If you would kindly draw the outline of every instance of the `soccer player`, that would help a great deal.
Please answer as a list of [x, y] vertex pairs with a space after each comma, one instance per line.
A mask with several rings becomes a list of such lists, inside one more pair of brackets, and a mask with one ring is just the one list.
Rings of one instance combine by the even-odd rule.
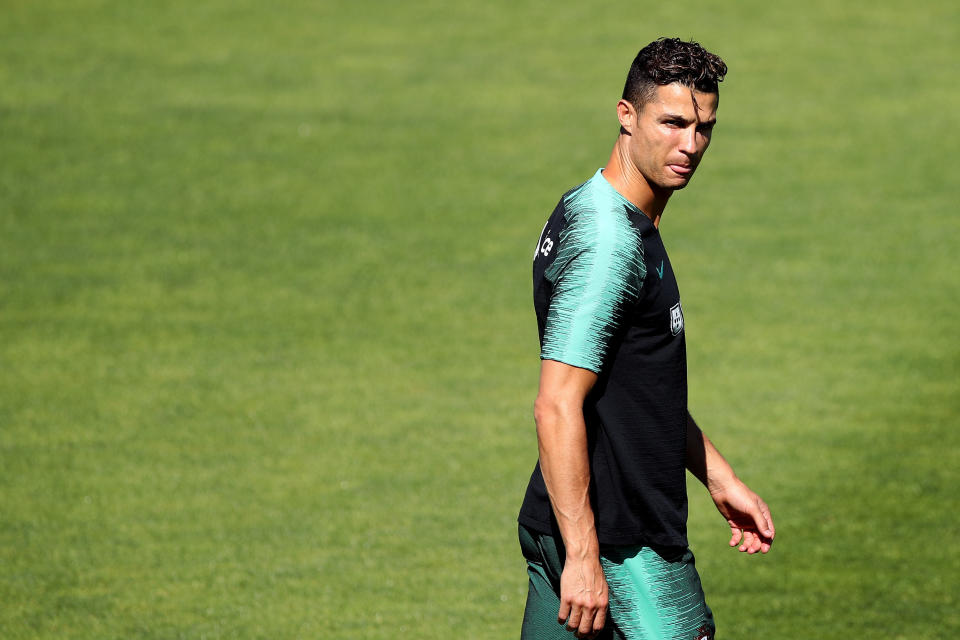
[[696, 43], [661, 38], [643, 48], [633, 61], [617, 111], [620, 130], [607, 165], [561, 198], [541, 233], [533, 261], [534, 298], [541, 343], [541, 371], [535, 413], [540, 455], [519, 514], [521, 548], [528, 564], [529, 588], [522, 630], [523, 639], [585, 638], [713, 640], [714, 626], [686, 538], [687, 502], [684, 470], [689, 469], [704, 485], [731, 529], [730, 545], [748, 554], [768, 552], [776, 531], [768, 506], [737, 475], [688, 413], [684, 318], [678, 286], [657, 228], [671, 194], [689, 183], [711, 140], [718, 104], [718, 84], [727, 72], [725, 62]]

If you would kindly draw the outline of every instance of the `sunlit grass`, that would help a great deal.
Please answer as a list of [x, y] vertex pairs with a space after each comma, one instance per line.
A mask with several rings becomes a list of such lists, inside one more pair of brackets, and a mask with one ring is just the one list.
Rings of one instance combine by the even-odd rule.
[[699, 488], [691, 488], [691, 540], [723, 637], [926, 639], [957, 632], [957, 487], [960, 354], [956, 158], [960, 93], [942, 71], [957, 56], [957, 8], [945, 2], [864, 7], [823, 2], [785, 8], [755, 1], [697, 11], [666, 6], [509, 3], [284, 3], [7, 3], [0, 31], [0, 636], [4, 638], [515, 638], [526, 588], [514, 520], [536, 452], [531, 413], [538, 359], [529, 264], [535, 238], [558, 197], [604, 164], [616, 131], [611, 114], [630, 60], [642, 44], [661, 34], [695, 37], [729, 62], [713, 147], [692, 185], [671, 202], [661, 228], [680, 282], [686, 315], [693, 413], [747, 481], [772, 503], [779, 539], [767, 558], [743, 558], [726, 548], [723, 524]]

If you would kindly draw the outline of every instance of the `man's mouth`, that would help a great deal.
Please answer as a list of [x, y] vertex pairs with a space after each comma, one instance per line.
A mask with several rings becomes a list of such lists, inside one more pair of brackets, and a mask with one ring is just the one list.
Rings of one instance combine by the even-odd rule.
[[674, 164], [669, 164], [668, 167], [675, 173], [680, 176], [685, 177], [690, 176], [693, 172], [693, 167], [688, 165]]

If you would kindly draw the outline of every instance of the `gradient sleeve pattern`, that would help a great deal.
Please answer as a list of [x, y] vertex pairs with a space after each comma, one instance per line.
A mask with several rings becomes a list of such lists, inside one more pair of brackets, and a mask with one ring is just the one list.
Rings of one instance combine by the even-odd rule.
[[572, 194], [566, 203], [569, 223], [560, 236], [557, 257], [545, 275], [554, 285], [546, 321], [540, 359], [554, 360], [600, 373], [614, 338], [623, 321], [626, 309], [636, 301], [645, 275], [642, 242], [618, 203], [606, 202], [604, 193], [583, 189]]

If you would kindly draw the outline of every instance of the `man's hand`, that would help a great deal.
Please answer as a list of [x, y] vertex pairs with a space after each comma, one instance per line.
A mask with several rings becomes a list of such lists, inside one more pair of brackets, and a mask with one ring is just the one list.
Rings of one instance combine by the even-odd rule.
[[731, 529], [730, 547], [739, 545], [739, 551], [751, 554], [768, 552], [775, 536], [775, 529], [769, 508], [764, 501], [738, 478], [731, 467], [688, 413], [687, 434], [687, 467], [707, 488], [719, 511], [726, 519]]
[[608, 611], [608, 588], [598, 557], [585, 560], [576, 560], [568, 554], [561, 577], [561, 605], [557, 615], [559, 624], [566, 623], [566, 628], [574, 633], [577, 638], [593, 638], [603, 629]]
[[767, 504], [739, 479], [735, 478], [722, 488], [711, 489], [710, 494], [720, 512], [727, 520], [732, 534], [729, 543], [731, 547], [739, 545], [739, 551], [753, 554], [757, 552], [766, 553], [770, 550], [775, 534], [775, 527]]
[[583, 402], [598, 376], [591, 371], [544, 359], [541, 365], [540, 386], [535, 406], [535, 415], [540, 453], [540, 466], [565, 549], [564, 569], [561, 575], [561, 602], [557, 620], [580, 638], [593, 638], [605, 625], [608, 602], [608, 588], [600, 563], [595, 519], [589, 495], [590, 477], [587, 436], [583, 415]]

